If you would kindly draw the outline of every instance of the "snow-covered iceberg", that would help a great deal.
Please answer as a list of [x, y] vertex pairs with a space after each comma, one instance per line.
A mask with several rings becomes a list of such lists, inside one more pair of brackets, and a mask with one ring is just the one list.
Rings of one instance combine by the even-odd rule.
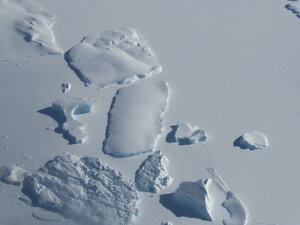
[[87, 135], [84, 129], [84, 123], [80, 122], [76, 117], [78, 115], [93, 112], [93, 102], [87, 99], [83, 98], [65, 98], [57, 101], [52, 104], [52, 107], [47, 108], [39, 111], [41, 113], [48, 115], [54, 119], [58, 123], [58, 127], [54, 130], [58, 133], [61, 133], [65, 139], [69, 141], [69, 144], [74, 144], [83, 143], [87, 140]]
[[135, 181], [138, 189], [141, 191], [156, 193], [158, 192], [169, 185], [172, 181], [172, 179], [168, 174], [167, 168], [169, 163], [168, 158], [159, 151], [156, 151], [155, 153], [147, 157], [148, 158], [144, 161], [136, 172], [135, 177]]
[[289, 10], [293, 13], [296, 14], [297, 17], [300, 18], [300, 2], [297, 0], [289, 0], [289, 2], [290, 3], [286, 4], [285, 8]]
[[168, 104], [169, 89], [166, 82], [156, 79], [151, 79], [149, 80], [144, 80], [127, 87], [119, 89], [112, 102], [110, 110], [108, 114], [108, 122], [106, 130], [106, 138], [103, 144], [103, 152], [112, 156], [119, 157], [125, 157], [142, 154], [147, 152], [151, 152], [155, 147], [155, 145], [162, 132], [162, 128], [163, 116]]
[[234, 142], [234, 146], [240, 147], [242, 149], [256, 150], [261, 149], [267, 148], [269, 145], [268, 139], [264, 133], [257, 131], [251, 131], [253, 132], [248, 132], [237, 138]]
[[123, 225], [132, 224], [138, 213], [139, 198], [133, 182], [126, 178], [120, 173], [115, 171], [105, 164], [101, 163], [97, 158], [91, 156], [80, 158], [74, 155], [66, 154], [65, 155], [57, 156], [52, 160], [48, 161], [45, 165], [36, 172], [24, 179], [22, 191], [32, 200], [32, 205], [38, 207], [57, 213], [65, 217], [73, 220], [79, 224], [90, 225]]
[[142, 35], [134, 29], [121, 29], [115, 31], [111, 30], [101, 33], [84, 37], [81, 42], [73, 47], [65, 54], [65, 58], [70, 67], [84, 83], [87, 86], [91, 85], [99, 87], [109, 86], [115, 84], [128, 84], [132, 83], [138, 79], [147, 77], [158, 73], [162, 70], [154, 53]]
[[55, 24], [55, 19], [53, 15], [43, 9], [38, 5], [29, 0], [0, 0], [0, 34], [1, 32], [0, 41], [0, 61], [9, 60], [22, 57], [31, 56], [60, 54], [63, 52], [56, 43], [54, 34], [51, 27]]
[[14, 164], [10, 166], [6, 166], [4, 165], [0, 166], [0, 181], [4, 182], [4, 183], [16, 185], [18, 186], [21, 185], [22, 181], [23, 181], [24, 177], [28, 176], [30, 173], [21, 167], [21, 166]]

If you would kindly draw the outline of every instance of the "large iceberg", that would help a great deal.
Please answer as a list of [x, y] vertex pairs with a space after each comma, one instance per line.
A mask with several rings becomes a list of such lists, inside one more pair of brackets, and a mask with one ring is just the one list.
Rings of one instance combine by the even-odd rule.
[[96, 158], [91, 156], [80, 158], [74, 155], [66, 154], [65, 155], [57, 156], [52, 160], [48, 161], [45, 165], [36, 172], [24, 179], [22, 191], [32, 200], [32, 205], [51, 211], [55, 212], [66, 218], [72, 219], [79, 224], [90, 225], [123, 225], [132, 224], [138, 213], [139, 198], [133, 182], [124, 177], [121, 173], [117, 172], [101, 162]]
[[65, 54], [65, 58], [69, 65], [74, 71], [80, 79], [87, 86], [91, 85], [99, 87], [104, 87], [115, 84], [128, 84], [132, 83], [138, 79], [147, 77], [161, 72], [162, 70], [154, 53], [142, 35], [134, 29], [121, 29], [116, 31], [111, 30], [101, 33], [84, 37], [81, 42], [73, 47]]

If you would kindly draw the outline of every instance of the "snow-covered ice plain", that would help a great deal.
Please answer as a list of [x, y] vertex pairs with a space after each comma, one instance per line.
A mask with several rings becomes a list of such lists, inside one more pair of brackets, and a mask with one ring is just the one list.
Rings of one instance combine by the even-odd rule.
[[300, 80], [299, 72], [300, 38], [299, 1], [250, 0], [202, 1], [156, 0], [147, 1], [125, 0], [0, 0], [0, 198], [0, 225], [90, 225], [123, 225], [127, 224], [146, 225], [164, 224], [183, 225], [300, 225], [300, 154], [298, 150], [300, 134], [299, 100]]

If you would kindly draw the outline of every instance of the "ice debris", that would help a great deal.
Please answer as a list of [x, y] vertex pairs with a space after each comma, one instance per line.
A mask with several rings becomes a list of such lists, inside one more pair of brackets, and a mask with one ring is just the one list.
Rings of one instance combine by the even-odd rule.
[[115, 31], [111, 30], [101, 33], [84, 37], [81, 42], [69, 50], [65, 55], [65, 59], [71, 68], [84, 83], [87, 86], [96, 86], [101, 88], [115, 84], [130, 84], [139, 79], [147, 77], [161, 72], [162, 70], [154, 53], [142, 35], [134, 29], [123, 29]]
[[138, 213], [139, 198], [134, 183], [105, 164], [101, 163], [98, 158], [89, 156], [81, 158], [71, 154], [65, 154], [56, 157], [48, 162], [36, 172], [24, 179], [22, 191], [32, 200], [32, 206], [39, 207], [57, 213], [66, 218], [72, 219], [79, 224], [90, 225], [123, 225], [132, 224]]
[[103, 152], [115, 157], [127, 157], [153, 151], [156, 143], [161, 135], [163, 126], [162, 125], [164, 112], [166, 111], [168, 103], [169, 89], [166, 82], [156, 79], [150, 79], [141, 81], [130, 86], [119, 89], [112, 102], [110, 110], [108, 114], [108, 122], [106, 130], [106, 138], [103, 144]]
[[168, 186], [172, 181], [172, 179], [168, 174], [167, 168], [169, 163], [168, 158], [159, 151], [155, 151], [152, 155], [148, 156], [146, 160], [144, 161], [136, 172], [135, 176], [135, 180], [138, 190], [148, 192], [156, 193], [160, 191], [164, 188]]
[[5, 165], [0, 166], [0, 180], [5, 183], [20, 186], [24, 178], [25, 177], [29, 175], [30, 173], [21, 167], [21, 166], [14, 164], [10, 166], [3, 166]]

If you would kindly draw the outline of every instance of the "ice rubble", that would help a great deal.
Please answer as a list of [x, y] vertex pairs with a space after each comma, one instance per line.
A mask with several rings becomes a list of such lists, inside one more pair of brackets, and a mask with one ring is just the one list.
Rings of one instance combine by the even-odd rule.
[[168, 174], [167, 168], [169, 163], [168, 158], [159, 151], [155, 151], [152, 155], [148, 156], [146, 160], [144, 161], [136, 172], [135, 176], [135, 180], [137, 188], [142, 191], [156, 193], [160, 191], [165, 187], [169, 185], [172, 181], [171, 177]]
[[[179, 187], [174, 193], [161, 195], [160, 198], [160, 203], [173, 212], [177, 216], [182, 216], [202, 219], [202, 220], [219, 222], [225, 225], [246, 225], [249, 220], [249, 215], [248, 210], [244, 204], [237, 195], [232, 192], [224, 181], [214, 169], [209, 168], [208, 171], [211, 177], [194, 182], [182, 182]], [[227, 210], [228, 216], [220, 214], [220, 207]]]
[[4, 165], [0, 166], [0, 181], [5, 182], [3, 183], [11, 184], [19, 186], [22, 182], [24, 178], [25, 177], [29, 175], [29, 172], [24, 169], [21, 166], [14, 164], [10, 166], [6, 166]]
[[140, 78], [144, 78], [161, 72], [161, 67], [158, 62], [154, 53], [149, 46], [143, 36], [134, 29], [122, 29], [115, 31], [111, 30], [101, 33], [84, 37], [82, 41], [69, 50], [65, 55], [65, 58], [71, 68], [84, 83], [87, 86], [92, 85], [100, 87], [104, 87], [114, 84], [130, 84]]
[[300, 2], [297, 0], [289, 0], [290, 3], [285, 6], [285, 8], [289, 10], [295, 14], [296, 14], [297, 17], [300, 18]]
[[84, 124], [77, 120], [76, 116], [82, 114], [89, 113], [93, 111], [93, 101], [83, 98], [65, 98], [57, 101], [52, 104], [52, 107], [47, 108], [38, 112], [48, 115], [54, 119], [58, 124], [58, 128], [54, 129], [58, 133], [62, 133], [64, 138], [68, 140], [70, 144], [74, 144], [83, 143], [87, 140], [87, 135], [84, 129]]
[[241, 148], [241, 149], [245, 149], [254, 150], [263, 149], [269, 146], [268, 140], [265, 134], [261, 132], [257, 131], [251, 131], [253, 132], [248, 132], [237, 138], [234, 142], [234, 146], [237, 146]]
[[179, 123], [179, 124], [172, 126], [171, 127], [171, 131], [167, 136], [166, 141], [170, 143], [173, 142], [178, 142], [180, 146], [181, 145], [185, 145], [196, 144], [201, 142], [205, 142], [207, 140], [207, 136], [204, 130], [203, 130], [196, 126], [193, 126], [188, 123]]
[[155, 147], [155, 145], [162, 132], [162, 122], [164, 113], [166, 110], [168, 102], [169, 90], [167, 83], [157, 79], [139, 81], [131, 86], [119, 89], [112, 102], [110, 110], [108, 114], [108, 122], [106, 130], [106, 138], [103, 144], [103, 152], [112, 156], [119, 157], [125, 157], [142, 154], [147, 152], [151, 152]]
[[56, 156], [53, 160], [48, 161], [45, 165], [36, 172], [24, 179], [22, 191], [32, 200], [32, 205], [57, 213], [66, 218], [72, 219], [79, 224], [92, 225], [119, 225], [132, 224], [138, 213], [139, 198], [133, 182], [126, 178], [120, 173], [112, 169], [105, 164], [101, 163], [97, 158], [91, 156], [80, 158], [71, 154], [65, 154], [60, 156]]
[[56, 43], [52, 28], [55, 22], [54, 16], [44, 10], [38, 5], [28, 0], [0, 0], [0, 31], [1, 35], [0, 40], [0, 60], [9, 60], [26, 56], [33, 56], [55, 54], [60, 54], [63, 52]]
[[62, 93], [65, 93], [71, 89], [71, 84], [69, 83], [62, 83], [61, 86]]
[[173, 225], [173, 223], [171, 222], [165, 222], [161, 223], [161, 225]]

